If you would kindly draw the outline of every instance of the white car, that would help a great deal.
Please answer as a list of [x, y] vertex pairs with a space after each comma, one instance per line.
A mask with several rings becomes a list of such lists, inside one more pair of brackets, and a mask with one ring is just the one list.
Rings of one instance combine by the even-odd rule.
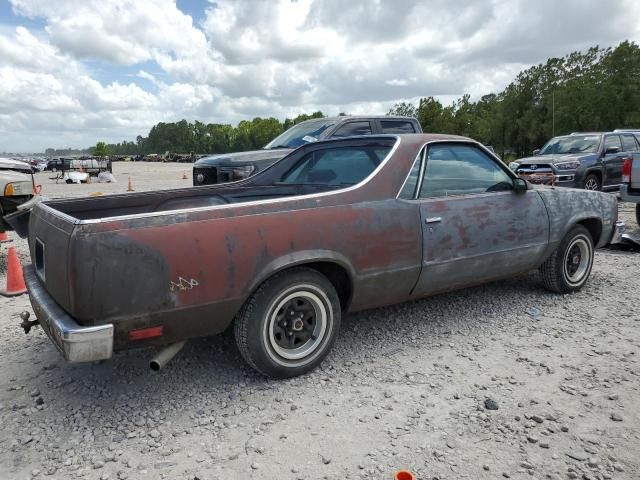
[[0, 232], [12, 229], [5, 219], [6, 216], [16, 212], [21, 207], [26, 207], [28, 202], [34, 198], [34, 192], [33, 181], [30, 173], [21, 173], [16, 171], [4, 169], [0, 166]]

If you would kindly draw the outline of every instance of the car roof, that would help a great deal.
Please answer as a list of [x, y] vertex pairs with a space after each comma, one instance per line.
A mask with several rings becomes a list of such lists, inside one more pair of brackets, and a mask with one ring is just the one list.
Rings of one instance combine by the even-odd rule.
[[316, 122], [329, 121], [335, 122], [347, 120], [394, 120], [413, 121], [417, 122], [417, 119], [413, 117], [399, 116], [377, 115], [343, 115], [341, 116], [332, 116], [319, 118], [315, 118], [309, 119], [299, 123]]
[[354, 136], [327, 139], [312, 143], [313, 145], [324, 144], [332, 144], [352, 140], [370, 140], [373, 144], [377, 139], [400, 138], [402, 143], [409, 144], [422, 145], [429, 142], [440, 141], [461, 141], [479, 144], [481, 143], [471, 138], [457, 135], [434, 133], [408, 133], [406, 134], [381, 134]]

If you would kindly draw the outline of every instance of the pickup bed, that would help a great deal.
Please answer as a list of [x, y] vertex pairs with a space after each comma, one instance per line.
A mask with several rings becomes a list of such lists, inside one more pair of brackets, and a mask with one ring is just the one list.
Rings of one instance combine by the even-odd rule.
[[640, 153], [634, 153], [624, 161], [622, 173], [622, 180], [623, 182], [620, 188], [620, 196], [623, 201], [627, 202], [636, 203], [636, 220], [638, 225], [640, 225]]
[[283, 378], [309, 371], [327, 355], [338, 331], [342, 313], [406, 301], [514, 275], [540, 268], [546, 288], [566, 293], [583, 287], [591, 271], [594, 249], [617, 239], [621, 232], [615, 197], [600, 192], [532, 186], [518, 177], [480, 143], [458, 136], [414, 134], [364, 137], [311, 143], [303, 146], [263, 172], [247, 180], [218, 186], [44, 202], [34, 206], [29, 219], [29, 243], [32, 265], [26, 267], [26, 282], [37, 319], [69, 361], [88, 361], [109, 358], [114, 351], [152, 345], [170, 345], [171, 356], [186, 339], [219, 333], [233, 325], [239, 350], [250, 365], [266, 375]]

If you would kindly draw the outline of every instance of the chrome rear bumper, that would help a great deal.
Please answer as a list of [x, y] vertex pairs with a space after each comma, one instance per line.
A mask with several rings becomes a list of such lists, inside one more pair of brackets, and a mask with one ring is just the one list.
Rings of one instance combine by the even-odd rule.
[[70, 316], [51, 298], [38, 278], [33, 266], [29, 265], [24, 267], [24, 277], [33, 309], [39, 323], [67, 361], [72, 362], [87, 362], [106, 359], [112, 357], [114, 330], [112, 324], [86, 327], [81, 326]]

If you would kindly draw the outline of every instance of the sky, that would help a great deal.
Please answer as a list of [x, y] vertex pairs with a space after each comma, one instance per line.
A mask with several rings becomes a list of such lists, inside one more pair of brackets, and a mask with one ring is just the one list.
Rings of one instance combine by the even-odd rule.
[[330, 115], [345, 112], [353, 114], [384, 114], [394, 103], [432, 95], [447, 104], [467, 92], [474, 98], [503, 89], [519, 71], [550, 58], [597, 45], [613, 46], [623, 40], [640, 41], [640, 2], [636, 0], [299, 0], [177, 0], [0, 0], [0, 152], [39, 152], [46, 148], [87, 147], [99, 141], [118, 142], [146, 135], [154, 123], [181, 120], [237, 124], [240, 120], [271, 116], [281, 119], [319, 110]]

